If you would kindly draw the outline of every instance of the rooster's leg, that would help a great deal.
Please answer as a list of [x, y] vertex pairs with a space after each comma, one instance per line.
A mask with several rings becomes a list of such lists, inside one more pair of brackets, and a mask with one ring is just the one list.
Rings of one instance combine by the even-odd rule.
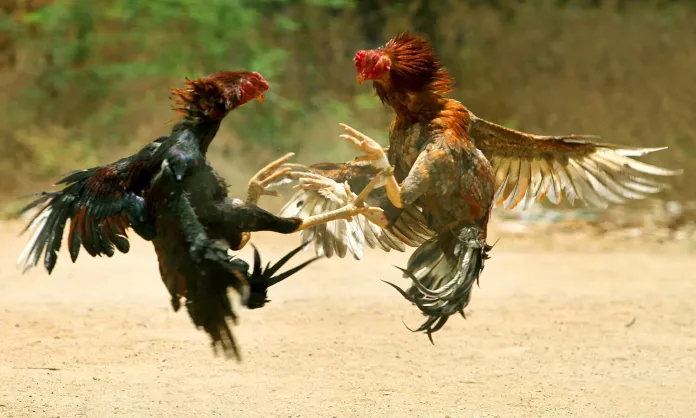
[[[279, 196], [276, 191], [267, 190], [267, 186], [280, 179], [286, 176], [292, 171], [292, 167], [283, 167], [295, 153], [289, 153], [270, 163], [255, 174], [249, 181], [247, 189], [247, 195], [245, 201], [246, 204], [256, 205], [261, 196], [267, 195], [270, 196]], [[241, 250], [249, 241], [251, 237], [251, 232], [243, 232], [239, 246], [232, 249], [235, 251]]]
[[352, 203], [339, 209], [310, 217], [303, 220], [297, 231], [299, 231], [310, 228], [336, 220], [344, 219], [351, 220], [353, 216], [364, 214], [372, 214], [384, 216], [382, 208], [376, 207], [355, 207]]
[[389, 163], [388, 159], [384, 150], [378, 143], [366, 135], [345, 124], [340, 124], [348, 134], [341, 135], [341, 137], [347, 140], [366, 155], [358, 159], [363, 160], [372, 161], [373, 166], [384, 171], [382, 175], [387, 176], [386, 186], [387, 195], [392, 204], [398, 208], [403, 208], [402, 192], [401, 187], [396, 180], [393, 174], [393, 168]]
[[257, 172], [249, 181], [247, 194], [245, 202], [248, 204], [257, 204], [260, 197], [265, 195], [272, 196], [278, 196], [278, 192], [265, 189], [269, 186], [269, 185], [288, 175], [293, 170], [289, 165], [279, 170], [280, 167], [285, 165], [290, 158], [295, 155], [293, 153], [289, 153], [272, 162]]
[[242, 231], [241, 236], [240, 244], [236, 247], [230, 248], [234, 251], [238, 251], [244, 248], [245, 246], [249, 241], [251, 237], [251, 232], [243, 232]]
[[[309, 217], [303, 220], [297, 231], [302, 230], [332, 221], [342, 219], [351, 220], [353, 216], [364, 215], [371, 219], [381, 219], [385, 218], [383, 209], [376, 207], [370, 207], [365, 205], [365, 200], [369, 194], [377, 185], [382, 179], [380, 175], [374, 177], [371, 181], [354, 200], [350, 201], [343, 207], [332, 211]], [[349, 186], [345, 184], [347, 196], [354, 196], [350, 190]]]

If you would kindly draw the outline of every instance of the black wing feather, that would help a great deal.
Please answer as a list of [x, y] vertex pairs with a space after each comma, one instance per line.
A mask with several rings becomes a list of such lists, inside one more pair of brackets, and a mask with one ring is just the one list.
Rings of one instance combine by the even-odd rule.
[[[68, 243], [69, 252], [73, 263], [77, 258], [82, 245], [91, 256], [103, 255], [112, 256], [115, 252], [115, 248], [122, 252], [128, 249], [127, 237], [117, 234], [114, 223], [119, 222], [125, 216], [128, 221], [125, 226], [132, 226], [138, 232], [151, 230], [149, 217], [143, 200], [124, 188], [122, 177], [134, 167], [120, 163], [70, 173], [56, 184], [65, 185], [60, 191], [39, 193], [37, 198], [20, 210], [21, 215], [38, 208], [38, 212], [23, 231], [34, 230], [33, 235], [19, 259], [18, 264], [24, 271], [36, 266], [44, 253], [44, 264], [47, 271], [51, 273], [56, 264], [66, 223], [71, 221]], [[115, 234], [108, 233], [103, 228], [111, 228]], [[119, 235], [117, 242], [111, 238]], [[132, 223], [141, 219], [145, 222]]]

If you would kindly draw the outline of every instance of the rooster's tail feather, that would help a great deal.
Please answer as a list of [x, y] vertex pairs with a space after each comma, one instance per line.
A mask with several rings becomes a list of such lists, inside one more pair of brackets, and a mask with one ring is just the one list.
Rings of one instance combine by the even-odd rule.
[[488, 253], [492, 247], [486, 244], [481, 229], [477, 227], [468, 227], [461, 230], [458, 234], [452, 233], [441, 234], [427, 241], [417, 249], [410, 258], [406, 269], [401, 269], [405, 276], [413, 281], [412, 287], [405, 291], [391, 283], [386, 282], [397, 289], [405, 298], [418, 306], [421, 312], [429, 318], [414, 332], [425, 331], [432, 342], [432, 333], [442, 328], [452, 314], [459, 312], [464, 317], [464, 309], [470, 301], [473, 284], [477, 283], [484, 266], [484, 261], [489, 258]]

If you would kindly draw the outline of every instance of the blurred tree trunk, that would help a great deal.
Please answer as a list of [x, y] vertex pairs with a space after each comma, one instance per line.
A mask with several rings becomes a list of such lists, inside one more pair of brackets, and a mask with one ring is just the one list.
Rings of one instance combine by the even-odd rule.
[[376, 46], [384, 42], [382, 38], [382, 25], [385, 19], [385, 12], [380, 0], [358, 0], [356, 6], [358, 14], [361, 18], [362, 31], [366, 42], [370, 46]]
[[443, 3], [439, 2], [427, 0], [420, 0], [420, 4], [414, 17], [413, 22], [414, 28], [416, 32], [426, 36], [430, 41], [436, 51], [439, 50], [440, 41], [439, 43], [438, 15], [436, 7]]
[[431, 0], [396, 0], [392, 1], [378, 0], [357, 0], [357, 8], [358, 14], [361, 18], [362, 31], [366, 42], [373, 47], [384, 44], [388, 39], [384, 39], [383, 29], [382, 26], [387, 17], [385, 13], [387, 7], [391, 7], [400, 5], [410, 9], [415, 6], [415, 12], [410, 30], [420, 34], [424, 35], [430, 39], [436, 49], [438, 44], [438, 17], [437, 8], [444, 3]]

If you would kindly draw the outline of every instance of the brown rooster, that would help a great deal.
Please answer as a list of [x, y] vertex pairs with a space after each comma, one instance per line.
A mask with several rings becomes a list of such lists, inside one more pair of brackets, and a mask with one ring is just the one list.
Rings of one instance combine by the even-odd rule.
[[638, 148], [592, 142], [597, 137], [584, 135], [540, 136], [509, 129], [477, 117], [459, 102], [447, 97], [454, 83], [441, 65], [428, 41], [416, 35], [402, 32], [381, 48], [357, 51], [354, 60], [359, 84], [370, 79], [379, 98], [397, 114], [389, 130], [389, 147], [385, 149], [368, 137], [343, 123], [345, 134], [341, 135], [367, 155], [346, 163], [319, 163], [304, 169], [296, 166], [299, 189], [281, 211], [281, 215], [314, 214], [340, 206], [355, 191], [359, 192], [372, 178], [380, 178], [378, 186], [385, 185], [368, 196], [367, 204], [384, 208], [384, 217], [374, 213], [361, 215], [350, 221], [336, 221], [303, 232], [303, 242], [315, 239], [317, 254], [344, 256], [348, 250], [357, 258], [361, 258], [363, 244], [404, 251], [405, 245], [418, 247], [402, 272], [414, 282], [406, 292], [391, 284], [429, 318], [415, 331], [425, 331], [432, 340], [431, 333], [441, 328], [451, 314], [464, 312], [491, 248], [486, 241], [487, 226], [494, 204], [511, 209], [521, 203], [526, 207], [546, 197], [557, 205], [563, 195], [571, 202], [579, 200], [590, 206], [604, 207], [609, 203], [641, 198], [664, 189], [663, 185], [649, 177], [676, 175], [681, 172], [656, 167], [631, 159], [663, 148]]

